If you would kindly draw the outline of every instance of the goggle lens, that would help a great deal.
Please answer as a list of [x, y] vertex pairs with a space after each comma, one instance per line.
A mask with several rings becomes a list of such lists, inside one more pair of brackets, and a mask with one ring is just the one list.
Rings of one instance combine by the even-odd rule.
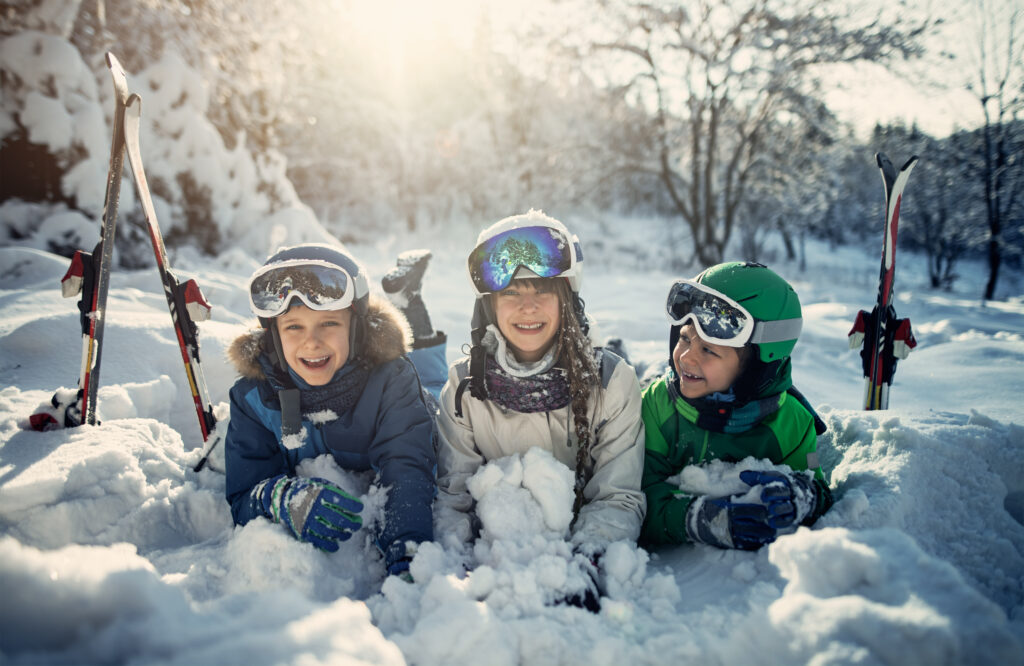
[[542, 226], [531, 226], [512, 229], [499, 234], [478, 245], [469, 256], [468, 263], [471, 280], [478, 291], [484, 293], [500, 291], [508, 287], [521, 267], [526, 268], [538, 276], [544, 278], [557, 276], [569, 270], [573, 263], [573, 243], [558, 230]]
[[275, 317], [285, 312], [293, 298], [298, 297], [309, 307], [316, 310], [337, 310], [350, 306], [353, 300], [352, 280], [344, 270], [337, 266], [303, 261], [303, 263], [272, 265], [252, 277], [249, 288], [250, 301], [255, 314], [264, 317]]
[[670, 318], [678, 325], [689, 319], [693, 321], [702, 337], [710, 342], [724, 344], [730, 346], [741, 346], [749, 340], [754, 327], [755, 321], [742, 307], [720, 295], [713, 293], [698, 283], [686, 281], [679, 281], [674, 284], [670, 290], [666, 306]]

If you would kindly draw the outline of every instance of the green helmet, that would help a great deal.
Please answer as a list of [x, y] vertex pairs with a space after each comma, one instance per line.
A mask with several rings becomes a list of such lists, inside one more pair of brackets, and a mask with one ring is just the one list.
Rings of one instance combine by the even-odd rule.
[[795, 291], [785, 280], [762, 264], [750, 262], [727, 262], [710, 267], [696, 277], [695, 281], [728, 296], [747, 310], [752, 317], [759, 322], [778, 322], [789, 320], [790, 325], [785, 330], [791, 331], [783, 336], [792, 338], [758, 343], [760, 361], [767, 363], [788, 357], [795, 346], [800, 329], [801, 309], [799, 299]]

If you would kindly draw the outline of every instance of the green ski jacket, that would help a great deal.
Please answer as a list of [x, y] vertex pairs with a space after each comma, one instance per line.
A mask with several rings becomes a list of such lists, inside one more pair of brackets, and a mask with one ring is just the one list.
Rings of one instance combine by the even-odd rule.
[[806, 407], [784, 390], [778, 394], [779, 408], [748, 430], [737, 433], [716, 432], [697, 427], [698, 410], [680, 397], [674, 398], [668, 384], [670, 376], [664, 376], [649, 386], [642, 394], [642, 419], [644, 423], [646, 448], [642, 485], [648, 505], [640, 542], [653, 545], [690, 542], [685, 527], [686, 512], [693, 498], [667, 479], [677, 474], [686, 466], [714, 460], [737, 462], [751, 456], [787, 465], [796, 471], [813, 470], [819, 495], [818, 510], [803, 522], [809, 525], [828, 509], [833, 500], [818, 460], [814, 419]]

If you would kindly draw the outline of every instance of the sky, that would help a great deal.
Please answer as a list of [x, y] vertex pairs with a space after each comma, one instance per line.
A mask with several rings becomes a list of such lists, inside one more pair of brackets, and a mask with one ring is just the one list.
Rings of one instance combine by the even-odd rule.
[[[979, 102], [964, 86], [974, 72], [976, 21], [970, 0], [947, 3], [933, 3], [929, 0], [917, 1], [885, 10], [904, 11], [910, 18], [929, 12], [943, 21], [924, 42], [930, 52], [924, 59], [880, 65], [836, 66], [824, 76], [825, 99], [839, 118], [852, 126], [857, 136], [866, 138], [876, 123], [903, 122], [908, 125], [915, 123], [930, 134], [943, 136], [957, 129], [976, 127], [983, 119]], [[491, 1], [439, 0], [428, 5], [404, 0], [385, 0], [381, 2], [352, 4], [352, 20], [359, 21], [364, 35], [377, 35], [372, 41], [380, 46], [378, 57], [399, 59], [403, 50], [420, 48], [438, 35], [468, 49], [481, 17], [486, 16], [492, 27], [491, 37], [499, 42], [506, 51], [516, 52], [519, 47], [501, 36], [535, 23], [565, 22], [567, 13], [549, 0], [527, 0], [517, 3]], [[428, 48], [422, 57], [431, 57]]]

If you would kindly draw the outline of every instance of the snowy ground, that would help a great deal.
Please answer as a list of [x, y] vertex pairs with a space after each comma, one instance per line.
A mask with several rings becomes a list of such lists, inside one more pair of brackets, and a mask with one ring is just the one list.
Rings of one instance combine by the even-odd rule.
[[[354, 538], [335, 554], [323, 554], [262, 519], [234, 529], [217, 469], [192, 472], [202, 444], [155, 270], [113, 274], [100, 395], [101, 426], [41, 433], [23, 430], [28, 415], [58, 387], [75, 385], [79, 360], [77, 310], [58, 290], [67, 260], [35, 250], [4, 247], [0, 249], [0, 584], [0, 660], [5, 663], [440, 664], [1024, 663], [1024, 294], [1019, 275], [1006, 274], [1001, 301], [981, 305], [982, 267], [965, 265], [958, 292], [925, 291], [917, 257], [899, 256], [897, 311], [912, 318], [920, 345], [898, 371], [888, 412], [862, 412], [859, 360], [845, 342], [855, 311], [873, 302], [878, 268], [876, 255], [820, 248], [805, 274], [786, 264], [772, 265], [795, 284], [804, 304], [805, 328], [795, 355], [795, 381], [830, 424], [819, 444], [838, 502], [813, 530], [802, 529], [756, 554], [686, 546], [652, 553], [621, 542], [606, 554], [608, 595], [600, 615], [546, 603], [580, 579], [563, 539], [572, 474], [544, 454], [490, 464], [473, 485], [487, 528], [471, 554], [443, 541], [423, 546], [412, 565], [415, 584], [384, 578], [380, 560], [365, 538]], [[670, 278], [636, 250], [659, 230], [641, 221], [629, 225], [631, 242], [595, 224], [576, 225], [588, 251], [584, 295], [603, 336], [622, 336], [635, 363], [648, 366], [666, 358], [668, 325], [660, 309]], [[351, 248], [379, 277], [400, 251], [426, 246], [436, 252], [423, 292], [436, 326], [450, 333], [449, 360], [457, 358], [468, 339], [472, 298], [463, 262], [476, 234], [468, 225], [447, 230], [445, 237], [388, 238]], [[206, 377], [221, 419], [234, 375], [222, 353], [251, 320], [241, 285], [260, 259], [237, 252], [212, 260], [181, 252], [174, 263], [184, 277], [196, 276], [215, 309], [213, 320], [200, 325]], [[370, 515], [380, 503], [365, 479], [318, 458], [307, 468], [366, 496]]]

